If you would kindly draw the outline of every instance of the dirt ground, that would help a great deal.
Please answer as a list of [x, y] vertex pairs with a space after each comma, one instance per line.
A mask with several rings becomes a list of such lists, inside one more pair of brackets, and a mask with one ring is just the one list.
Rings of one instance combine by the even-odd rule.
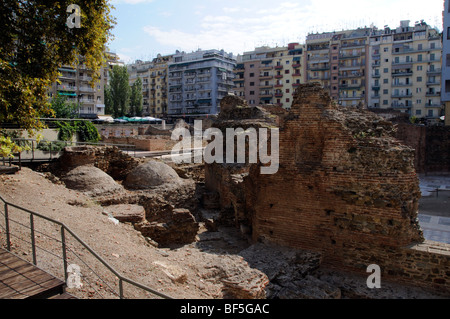
[[[225, 297], [221, 278], [228, 272], [252, 272], [251, 268], [244, 259], [236, 254], [251, 245], [236, 228], [221, 228], [219, 232], [208, 232], [202, 223], [196, 242], [181, 247], [159, 248], [154, 246], [129, 224], [115, 223], [93, 199], [59, 184], [53, 183], [42, 174], [24, 167], [21, 171], [14, 175], [0, 175], [0, 196], [7, 201], [61, 222], [71, 230], [120, 274], [170, 297], [180, 299], [221, 299]], [[79, 298], [117, 298], [119, 282], [116, 276], [92, 256], [87, 249], [79, 244], [69, 233], [65, 232], [67, 243], [67, 257], [69, 264], [79, 266], [82, 286], [67, 290]], [[36, 216], [34, 220], [38, 266], [60, 278], [64, 278], [62, 261], [61, 228]], [[30, 231], [27, 227], [30, 223], [29, 215], [15, 208], [10, 206], [8, 212], [12, 222], [10, 223], [12, 251], [24, 259], [32, 261], [32, 254], [30, 240]], [[436, 296], [417, 290], [385, 284], [386, 289], [373, 293], [372, 298], [432, 298]], [[360, 282], [365, 286], [365, 278], [346, 277], [325, 271], [323, 278], [328, 278], [329, 282], [338, 281], [342, 284], [348, 281], [347, 287], [355, 287], [355, 282]], [[128, 284], [124, 284], [125, 298], [159, 298], [153, 294], [147, 293]], [[0, 245], [5, 246], [6, 242], [3, 204], [0, 202]], [[365, 292], [369, 298], [370, 293]]]

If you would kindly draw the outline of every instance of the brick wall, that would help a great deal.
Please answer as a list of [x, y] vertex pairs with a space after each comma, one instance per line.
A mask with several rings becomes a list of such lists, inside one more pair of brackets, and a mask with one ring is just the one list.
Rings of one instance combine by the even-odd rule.
[[403, 123], [399, 123], [396, 137], [404, 143], [415, 150], [415, 167], [418, 173], [450, 173], [450, 127], [428, 126], [421, 126]]
[[440, 251], [421, 251], [409, 246], [424, 241], [417, 218], [418, 202], [420, 195], [419, 181], [414, 168], [414, 150], [402, 144], [393, 137], [395, 130], [393, 124], [367, 111], [352, 109], [341, 109], [332, 103], [327, 93], [314, 83], [300, 86], [296, 94], [291, 111], [280, 130], [280, 169], [276, 175], [260, 175], [257, 165], [251, 167], [249, 175], [245, 180], [246, 198], [247, 214], [251, 220], [253, 240], [263, 239], [286, 246], [323, 252], [323, 263], [329, 266], [363, 273], [371, 263], [379, 264], [385, 276], [401, 282], [436, 288], [450, 293], [449, 267], [449, 255]]

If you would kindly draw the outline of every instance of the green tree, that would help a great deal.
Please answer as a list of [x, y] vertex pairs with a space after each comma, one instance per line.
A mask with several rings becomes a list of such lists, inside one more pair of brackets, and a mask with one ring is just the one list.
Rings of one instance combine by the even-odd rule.
[[[2, 24], [0, 35], [0, 122], [12, 122], [17, 123], [31, 133], [44, 127], [43, 123], [38, 120], [39, 117], [52, 115], [53, 111], [47, 97], [47, 91], [50, 85], [58, 79], [58, 68], [64, 65], [75, 65], [78, 61], [79, 57], [83, 57], [83, 63], [94, 72], [92, 84], [98, 79], [101, 66], [105, 61], [106, 44], [112, 36], [111, 32], [114, 20], [110, 13], [112, 7], [107, 0], [67, 0], [63, 1], [11, 0], [3, 0], [0, 4], [0, 20]], [[66, 10], [72, 4], [77, 4], [81, 10], [80, 19], [80, 27], [69, 27], [68, 20], [71, 13]]]
[[132, 85], [131, 87], [130, 106], [130, 114], [133, 116], [142, 116], [143, 105], [143, 101], [142, 88], [143, 88], [142, 81], [139, 77]]
[[115, 65], [110, 72], [110, 82], [109, 86], [105, 89], [105, 93], [107, 97], [105, 102], [109, 104], [104, 106], [106, 106], [108, 111], [115, 117], [120, 117], [125, 116], [127, 113], [128, 115], [131, 90], [129, 84], [129, 76], [128, 71], [126, 66], [121, 66]]
[[70, 102], [67, 97], [59, 95], [51, 99], [51, 107], [54, 113], [54, 117], [57, 118], [67, 118], [72, 119], [77, 117], [79, 106], [78, 104], [74, 102]]

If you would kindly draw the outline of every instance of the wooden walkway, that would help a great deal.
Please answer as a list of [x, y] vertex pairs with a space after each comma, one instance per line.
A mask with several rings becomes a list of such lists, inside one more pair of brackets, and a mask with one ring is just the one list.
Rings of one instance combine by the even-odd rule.
[[72, 297], [64, 292], [65, 283], [33, 265], [3, 249], [0, 249], [0, 299], [25, 299], [29, 298], [40, 299], [64, 299]]

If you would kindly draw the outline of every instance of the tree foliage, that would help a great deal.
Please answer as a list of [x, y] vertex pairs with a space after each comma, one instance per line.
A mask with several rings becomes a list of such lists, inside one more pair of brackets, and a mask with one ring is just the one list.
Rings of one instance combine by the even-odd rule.
[[115, 65], [110, 72], [110, 82], [109, 86], [105, 90], [105, 100], [107, 111], [115, 117], [121, 117], [127, 115], [129, 111], [129, 107], [131, 91], [129, 84], [129, 76], [128, 71], [126, 66], [121, 66]]
[[143, 87], [141, 78], [139, 78], [132, 84], [131, 88], [130, 105], [130, 115], [135, 116], [142, 116], [143, 104], [143, 100], [142, 89]]
[[[114, 24], [114, 20], [110, 13], [112, 7], [107, 0], [24, 1], [12, 0], [3, 0], [0, 4], [0, 21], [2, 21], [2, 32], [0, 32], [0, 122], [13, 122], [30, 131], [45, 127], [37, 118], [52, 115], [53, 111], [47, 97], [47, 91], [50, 85], [58, 79], [58, 68], [64, 65], [76, 65], [78, 57], [83, 57], [83, 62], [93, 73], [93, 84], [99, 76], [100, 69], [105, 60], [104, 54], [108, 40], [112, 37], [111, 31]], [[81, 9], [81, 28], [69, 28], [66, 23], [70, 13], [66, 12], [70, 4], [77, 4]]]
[[54, 117], [57, 118], [65, 118], [72, 119], [77, 117], [77, 113], [80, 106], [76, 103], [68, 101], [68, 98], [64, 96], [59, 95], [51, 99], [51, 107], [54, 113]]

